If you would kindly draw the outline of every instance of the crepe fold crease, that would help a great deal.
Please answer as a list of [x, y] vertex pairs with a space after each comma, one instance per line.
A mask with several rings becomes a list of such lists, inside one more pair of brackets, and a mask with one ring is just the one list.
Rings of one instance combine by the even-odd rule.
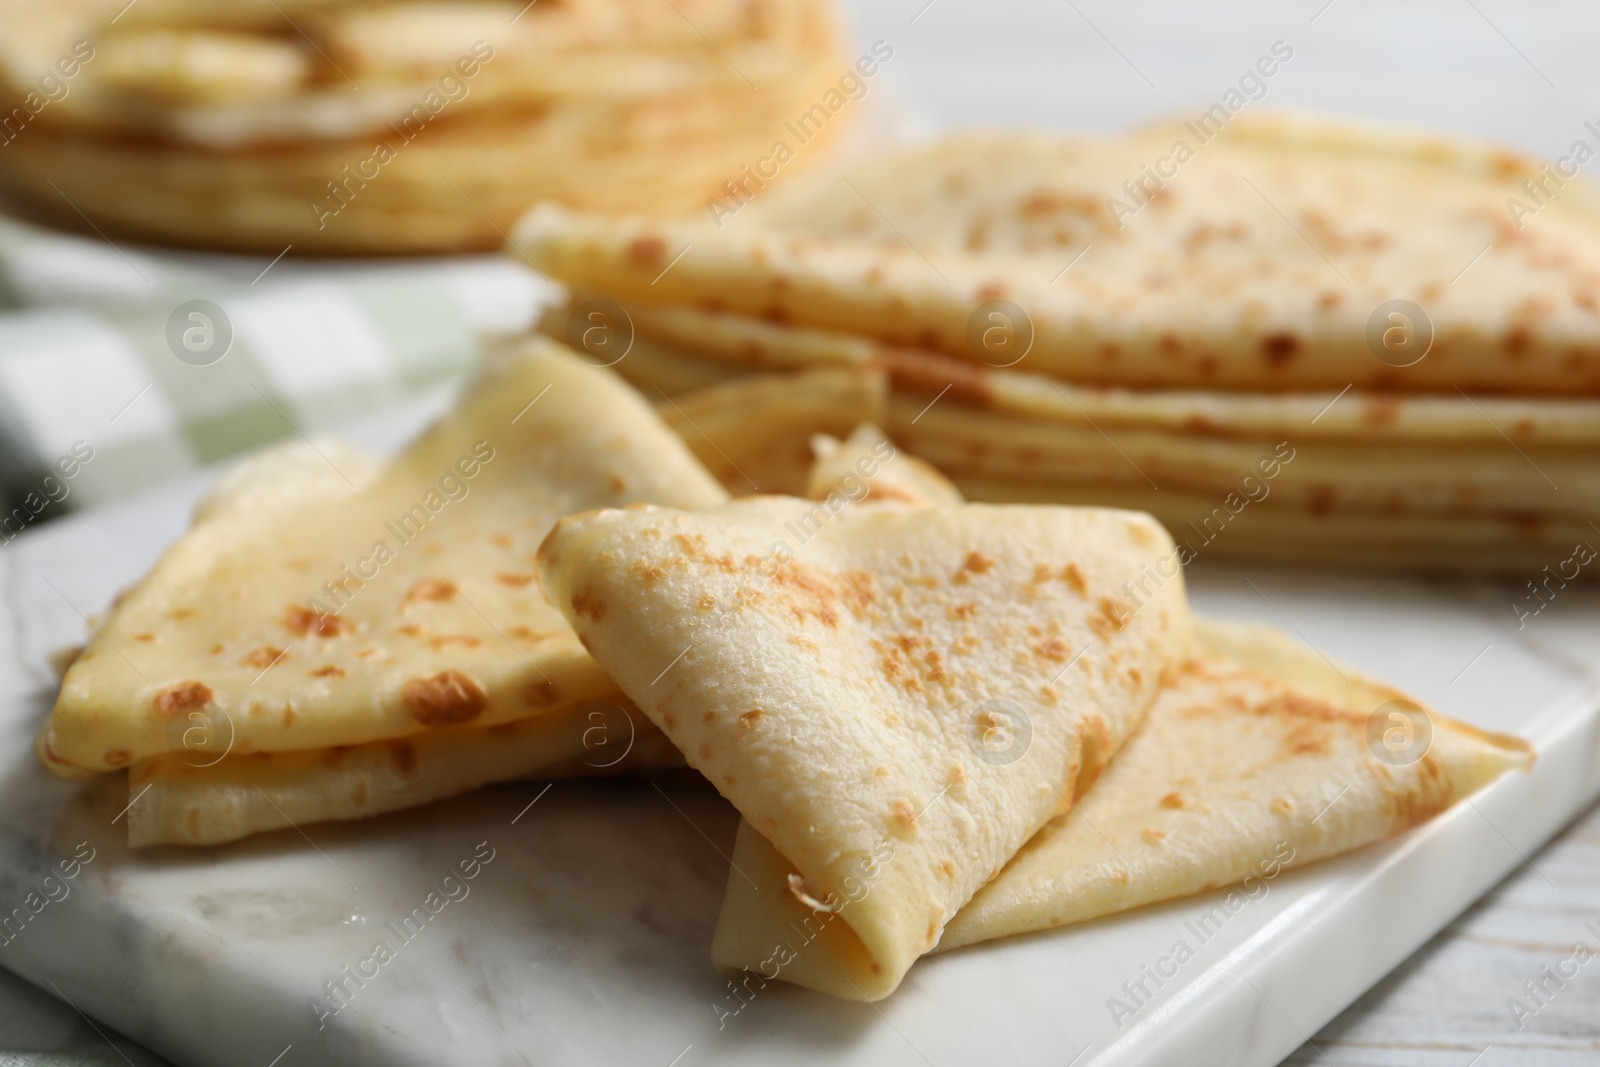
[[[1145, 515], [1107, 510], [945, 505], [851, 504], [833, 493], [824, 502], [760, 496], [699, 513], [652, 507], [591, 512], [558, 522], [539, 554], [542, 587], [621, 688], [792, 865], [796, 877], [771, 886], [838, 909], [849, 934], [848, 960], [828, 992], [873, 1001], [891, 993], [915, 959], [935, 945], [945, 924], [1098, 770], [1136, 726], [1165, 675], [1188, 653], [1188, 616], [1171, 540]], [[1123, 583], [1169, 564], [1134, 603]]]

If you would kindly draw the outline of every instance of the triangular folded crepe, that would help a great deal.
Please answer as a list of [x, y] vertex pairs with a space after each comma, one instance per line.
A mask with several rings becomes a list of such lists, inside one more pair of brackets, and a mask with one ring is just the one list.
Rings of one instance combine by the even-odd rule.
[[1081, 802], [1078, 815], [1066, 815], [1041, 832], [948, 928], [941, 949], [1071, 922], [1256, 879], [1352, 850], [1427, 821], [1507, 771], [1532, 765], [1532, 748], [1522, 739], [1480, 731], [1429, 711], [1402, 693], [1344, 667], [1335, 668], [1313, 651], [1268, 628], [1203, 620], [1196, 623], [1197, 653], [1153, 707], [1144, 724]]
[[574, 288], [671, 304], [707, 306], [936, 350], [995, 367], [1025, 357], [1027, 368], [1078, 382], [1263, 391], [1363, 389], [1559, 396], [1600, 395], [1600, 327], [1592, 281], [1600, 266], [1594, 187], [1579, 180], [1535, 210], [1523, 183], [1544, 180], [1537, 163], [1482, 146], [1308, 119], [1236, 116], [1221, 137], [1215, 128], [1163, 126], [1112, 139], [1012, 133], [966, 133], [877, 155], [838, 174], [820, 174], [764, 191], [724, 220], [611, 218], [542, 205], [520, 223], [513, 240], [532, 263]]
[[1171, 541], [1148, 516], [1108, 510], [957, 505], [928, 508], [853, 505], [840, 494], [818, 504], [773, 496], [740, 501], [698, 515], [664, 507], [597, 511], [559, 521], [539, 553], [540, 580], [599, 663], [698, 769], [792, 862], [798, 876], [761, 889], [794, 892], [840, 912], [853, 949], [831, 992], [867, 1001], [887, 996], [965, 902], [1088, 780], [1138, 723], [1165, 673], [1188, 652], [1188, 616]]
[[891, 503], [913, 506], [959, 505], [965, 502], [959, 490], [935, 469], [920, 459], [895, 447], [878, 427], [863, 422], [842, 442], [823, 435], [814, 438], [812, 444], [815, 459], [807, 478], [806, 497], [825, 502], [837, 493], [854, 502]]
[[[1196, 654], [1163, 690], [1142, 725], [1072, 810], [1053, 819], [947, 926], [936, 951], [1084, 920], [1241, 883], [1249, 895], [1283, 871], [1361, 847], [1426, 821], [1506, 771], [1532, 764], [1532, 749], [1518, 738], [1487, 734], [1426, 711], [1397, 691], [1327, 661], [1267, 627], [1195, 619]], [[849, 966], [853, 946], [831, 917], [781, 889], [792, 866], [746, 822], [741, 824], [731, 861], [762, 889], [731, 875], [713, 945], [716, 964], [830, 991]]]
[[227, 736], [228, 758], [380, 741], [466, 724], [490, 727], [615, 695], [614, 686], [538, 591], [533, 554], [557, 517], [587, 508], [654, 501], [693, 507], [715, 506], [727, 496], [633, 389], [552, 342], [535, 340], [498, 354], [455, 410], [387, 466], [343, 469], [330, 453], [301, 485], [292, 479], [240, 476], [198, 513], [194, 526], [118, 604], [66, 677], [38, 750], [53, 770], [106, 771], [188, 748], [189, 722]]
[[[328, 820], [368, 817], [452, 796], [494, 782], [535, 775], [549, 779], [683, 768], [682, 755], [619, 691], [614, 696], [500, 726], [453, 726], [406, 738], [328, 749], [212, 759], [202, 752], [151, 757], [130, 767], [129, 794], [140, 798], [127, 812], [129, 843], [135, 847], [159, 844], [207, 845], [227, 842], [257, 833]], [[863, 424], [844, 443], [819, 437], [809, 496], [822, 501], [837, 493], [850, 500], [890, 500], [911, 505], [959, 501], [959, 494], [935, 470], [894, 448], [877, 429]], [[210, 515], [272, 493], [276, 478], [299, 484], [332, 471], [309, 446], [298, 443], [276, 449], [226, 472], [201, 507]], [[318, 445], [348, 470], [371, 461], [328, 442]]]

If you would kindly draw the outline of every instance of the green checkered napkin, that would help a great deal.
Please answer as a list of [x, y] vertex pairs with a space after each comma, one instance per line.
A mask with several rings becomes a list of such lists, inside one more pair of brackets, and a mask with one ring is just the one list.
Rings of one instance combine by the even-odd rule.
[[156, 251], [96, 238], [60, 234], [0, 218], [0, 417], [0, 544], [24, 527], [75, 508], [126, 496], [264, 443], [374, 411], [461, 375], [474, 361], [478, 336], [525, 331], [548, 287], [529, 270], [501, 256], [355, 262], [299, 261]]

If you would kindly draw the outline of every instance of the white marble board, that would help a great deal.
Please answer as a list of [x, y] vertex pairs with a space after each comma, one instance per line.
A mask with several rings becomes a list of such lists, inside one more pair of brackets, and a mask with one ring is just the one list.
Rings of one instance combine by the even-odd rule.
[[[293, 828], [220, 849], [127, 851], [118, 817], [126, 788], [83, 788], [53, 781], [33, 763], [30, 738], [54, 696], [47, 654], [81, 639], [81, 612], [97, 611], [181, 530], [203, 479], [22, 535], [0, 555], [0, 906], [7, 910], [41, 885], [48, 868], [86, 841], [95, 853], [59, 899], [0, 949], [0, 963], [180, 1064], [613, 1064], [617, 1065], [782, 1064], [1274, 1064], [1524, 859], [1600, 793], [1600, 691], [1594, 666], [1600, 642], [1600, 591], [1571, 586], [1519, 631], [1512, 584], [1197, 564], [1190, 583], [1199, 610], [1285, 626], [1326, 654], [1403, 686], [1441, 710], [1477, 725], [1533, 738], [1542, 756], [1532, 775], [1512, 775], [1420, 830], [1337, 861], [1280, 876], [1202, 945], [1186, 925], [1218, 899], [1194, 898], [1075, 928], [956, 952], [920, 962], [897, 995], [876, 1006], [849, 1004], [773, 983], [741, 1009], [707, 959], [736, 817], [713, 793], [639, 783], [510, 786], [374, 821]], [[466, 893], [403, 944], [387, 925], [417, 906], [448, 868], [493, 850]], [[1196, 956], [1119, 1027], [1107, 1003], [1182, 938]], [[310, 1003], [384, 939], [395, 952], [335, 1016], [320, 1021]], [[396, 441], [418, 417], [377, 435]]]

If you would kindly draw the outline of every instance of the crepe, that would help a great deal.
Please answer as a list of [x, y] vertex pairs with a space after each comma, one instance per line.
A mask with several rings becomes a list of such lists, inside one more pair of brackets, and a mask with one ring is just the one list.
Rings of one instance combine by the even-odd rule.
[[[0, 0], [0, 85], [19, 101], [0, 136], [7, 150], [0, 183], [14, 205], [43, 220], [155, 240], [263, 253], [384, 253], [496, 248], [528, 204], [547, 197], [598, 211], [698, 211], [771, 158], [776, 139], [788, 139], [785, 173], [818, 163], [852, 120], [865, 86], [843, 51], [831, 6], [802, 0], [693, 0], [661, 5], [608, 0], [530, 5], [506, 0], [465, 3], [267, 3], [70, 0], [50, 5]], [[809, 132], [799, 138], [784, 127], [797, 120]]]
[[1508, 771], [1532, 767], [1532, 747], [1517, 737], [1485, 733], [1427, 710], [1397, 690], [1338, 666], [1270, 628], [1204, 621], [1195, 627], [1201, 658], [1186, 667], [1176, 685], [1155, 704], [1142, 729], [1084, 798], [1077, 815], [1067, 815], [1039, 834], [948, 928], [941, 949], [1076, 921], [1220, 887], [1271, 879], [1276, 872], [1337, 855], [1424, 823]]
[[1540, 574], [1547, 565], [1564, 580], [1593, 578], [1584, 564], [1600, 541], [1590, 520], [1557, 518], [1542, 513], [1458, 514], [1353, 513], [1289, 506], [1269, 497], [1253, 501], [1243, 490], [1209, 496], [1174, 489], [1099, 483], [1067, 484], [986, 478], [955, 472], [952, 481], [973, 501], [1119, 507], [1150, 511], [1172, 532], [1184, 560], [1207, 556], [1388, 569], [1479, 572], [1522, 577]]
[[[1052, 820], [949, 922], [935, 951], [1086, 920], [1223, 887], [1237, 887], [1199, 920], [1214, 925], [1263, 892], [1281, 872], [1385, 839], [1435, 816], [1507, 771], [1532, 765], [1532, 749], [1520, 739], [1478, 731], [1427, 711], [1397, 691], [1328, 661], [1267, 627], [1195, 619], [1196, 657], [1183, 665], [1140, 727], [1071, 812]], [[731, 874], [714, 942], [714, 961], [725, 970], [754, 972], [745, 982], [781, 979], [830, 992], [854, 949], [834, 915], [814, 910], [784, 887], [792, 866], [746, 822], [741, 822], [731, 862], [756, 884]]]
[[364, 818], [420, 805], [475, 790], [487, 784], [536, 775], [548, 779], [616, 775], [684, 767], [681, 755], [626, 699], [618, 695], [554, 712], [496, 725], [447, 727], [410, 737], [324, 749], [210, 758], [199, 752], [151, 757], [133, 764], [129, 771], [128, 841], [131, 847], [170, 844], [193, 846], [222, 844], [255, 834], [325, 821]]
[[[705, 221], [587, 215], [544, 204], [518, 226], [518, 250], [547, 273], [579, 289], [688, 306], [709, 306], [918, 347], [997, 367], [1025, 358], [1028, 369], [1082, 383], [1253, 391], [1365, 390], [1565, 397], [1600, 395], [1600, 219], [1582, 181], [1530, 217], [1514, 217], [1506, 205], [1537, 166], [1504, 153], [1494, 158], [1420, 134], [1416, 151], [1399, 151], [1396, 137], [1333, 123], [1238, 116], [1229, 119], [1226, 136], [1200, 139], [1186, 128], [1160, 128], [1106, 141], [1041, 134], [970, 133], [879, 155], [847, 170], [774, 189], [719, 229]], [[1157, 190], [1140, 167], [1173, 156], [1179, 140], [1188, 140], [1190, 158]], [[1012, 330], [1013, 348], [989, 352], [982, 341], [997, 323]], [[1382, 307], [1399, 299], [1422, 307], [1407, 323], [1390, 319]], [[694, 250], [657, 281], [666, 260], [689, 244]], [[1142, 197], [1122, 191], [1146, 181]]]
[[684, 754], [795, 866], [794, 891], [839, 912], [850, 932], [851, 955], [829, 992], [865, 1001], [886, 997], [969, 897], [1092, 776], [1140, 720], [1164, 674], [1187, 651], [1187, 611], [1171, 541], [1142, 514], [1104, 510], [955, 505], [929, 508], [756, 497], [697, 514], [665, 508], [596, 511], [559, 522], [539, 552], [540, 580], [597, 660]]
[[695, 508], [715, 506], [727, 496], [633, 390], [551, 342], [535, 339], [497, 354], [455, 410], [387, 466], [343, 472], [330, 457], [299, 455], [296, 471], [317, 470], [315, 478], [240, 476], [200, 511], [193, 527], [120, 602], [70, 669], [38, 747], [47, 766], [109, 771], [152, 756], [186, 753], [185, 725], [197, 715], [231, 738], [230, 757], [383, 741], [469, 723], [491, 727], [615, 695], [614, 686], [539, 592], [533, 569], [534, 551], [557, 517], [586, 508], [657, 500]]
[[1600, 444], [1600, 399], [1442, 395], [1359, 391], [1335, 392], [1277, 392], [1270, 394], [1202, 388], [1131, 388], [1060, 380], [1038, 372], [1028, 359], [1002, 369], [920, 347], [888, 344], [863, 336], [702, 307], [604, 297], [586, 293], [573, 295], [567, 308], [551, 309], [542, 318], [538, 328], [558, 340], [570, 336], [572, 309], [602, 299], [625, 314], [635, 334], [634, 350], [647, 345], [673, 354], [696, 384], [764, 372], [796, 371], [820, 367], [882, 367], [900, 392], [930, 399], [949, 387], [945, 399], [1003, 416], [1085, 427], [1144, 429], [1222, 440], [1243, 439], [1358, 441], [1388, 446], [1514, 443], [1525, 450], [1584, 448]]
[[[408, 738], [314, 750], [232, 757], [198, 744], [183, 753], [147, 758], [130, 767], [129, 794], [140, 799], [128, 809], [128, 839], [133, 847], [161, 844], [204, 845], [224, 843], [257, 833], [329, 820], [370, 817], [459, 794], [495, 782], [531, 776], [559, 778], [667, 770], [684, 767], [682, 755], [620, 692], [611, 697], [500, 726], [450, 726]], [[819, 437], [808, 497], [825, 501], [836, 494], [847, 500], [922, 505], [961, 499], [952, 486], [924, 463], [896, 451], [877, 428], [862, 424], [845, 442]], [[226, 475], [201, 507], [204, 514], [249, 505], [243, 494], [271, 494], [274, 475], [302, 479], [332, 472], [307, 448], [290, 446], [278, 461], [251, 463]], [[361, 456], [341, 456], [341, 464], [361, 462]], [[318, 446], [332, 453], [336, 442]]]
[[665, 422], [681, 436], [695, 455], [733, 495], [772, 494], [806, 495], [813, 457], [811, 441], [816, 434], [843, 436], [860, 424], [880, 422], [885, 414], [886, 380], [882, 373], [865, 368], [821, 368], [788, 378], [756, 377], [713, 385], [671, 398], [656, 390], [657, 408]]
[[[1124, 506], [1153, 513], [1176, 535], [1187, 557], [1198, 553], [1366, 566], [1534, 572], [1589, 540], [1600, 517], [1600, 488], [1593, 453], [1600, 440], [1600, 400], [1363, 394], [1269, 396], [1198, 390], [1139, 390], [1071, 384], [1021, 370], [980, 367], [929, 351], [885, 345], [859, 337], [694, 308], [612, 301], [631, 322], [635, 350], [651, 355], [625, 372], [642, 388], [657, 393], [743, 379], [748, 392], [783, 395], [781, 386], [756, 383], [799, 371], [886, 373], [891, 387], [883, 423], [899, 444], [936, 464], [977, 501]], [[718, 419], [733, 439], [762, 429], [759, 408], [731, 403]], [[571, 315], [552, 311], [540, 328], [558, 334]], [[697, 401], [741, 392], [729, 384]]]
[[815, 500], [828, 500], [837, 494], [851, 500], [875, 504], [890, 503], [916, 507], [957, 505], [965, 502], [961, 492], [931, 465], [896, 448], [878, 427], [863, 422], [843, 442], [820, 434], [811, 442], [815, 460], [807, 478], [806, 497]]

